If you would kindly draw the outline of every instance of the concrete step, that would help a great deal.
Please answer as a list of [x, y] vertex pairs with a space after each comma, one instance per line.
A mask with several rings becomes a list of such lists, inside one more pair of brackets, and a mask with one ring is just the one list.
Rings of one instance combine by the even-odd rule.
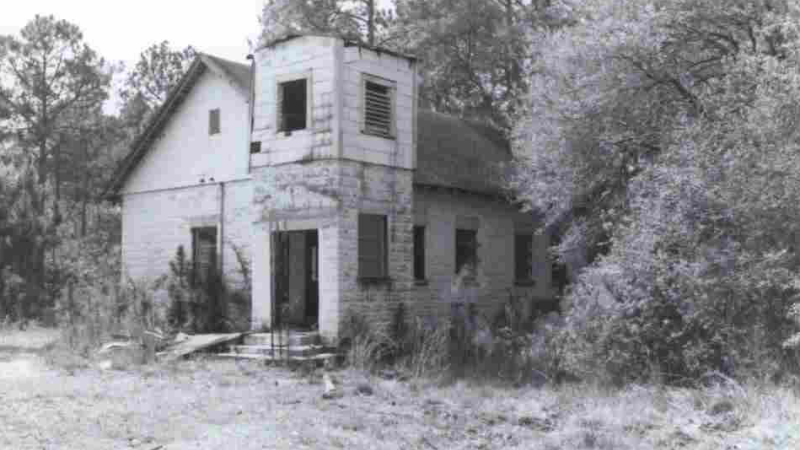
[[[318, 332], [292, 332], [279, 334], [277, 331], [274, 336], [274, 345], [281, 345], [300, 346], [316, 345], [320, 344], [321, 340]], [[273, 335], [270, 333], [254, 333], [244, 336], [244, 345], [260, 345], [271, 346], [273, 342]]]
[[280, 356], [287, 355], [290, 357], [298, 356], [303, 357], [312, 356], [316, 354], [324, 353], [327, 349], [320, 345], [286, 346], [254, 345], [233, 345], [229, 347], [230, 353], [249, 354], [253, 354], [274, 355], [273, 354]]
[[[261, 354], [239, 353], [229, 352], [227, 353], [219, 353], [214, 355], [217, 357], [227, 359], [257, 360], [270, 361], [286, 359], [282, 357], [276, 357], [266, 354]], [[336, 359], [338, 355], [334, 353], [320, 353], [309, 356], [294, 356], [289, 358], [290, 361], [298, 362], [307, 361], [312, 361], [323, 362]]]

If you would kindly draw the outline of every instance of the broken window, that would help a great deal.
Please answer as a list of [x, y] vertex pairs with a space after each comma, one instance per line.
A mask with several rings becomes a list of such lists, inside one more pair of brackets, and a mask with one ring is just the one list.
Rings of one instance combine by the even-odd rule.
[[414, 279], [418, 281], [423, 281], [426, 279], [425, 272], [426, 274], [425, 265], [425, 226], [414, 226], [413, 230], [414, 260]]
[[387, 269], [387, 221], [385, 215], [365, 214], [360, 214], [358, 220], [358, 276], [361, 278], [386, 278], [388, 274]]
[[216, 269], [217, 263], [217, 231], [216, 227], [201, 227], [192, 229], [192, 248], [193, 278], [196, 282], [201, 283], [208, 279], [209, 275]]
[[373, 78], [364, 80], [364, 133], [389, 138], [394, 136], [394, 88], [387, 83], [379, 82]]
[[477, 266], [477, 249], [478, 245], [477, 240], [477, 231], [469, 229], [456, 229], [456, 258], [455, 273], [459, 274], [465, 267], [473, 269]]
[[213, 135], [221, 133], [220, 118], [220, 109], [216, 108], [218, 109], [213, 109], [209, 111], [209, 135]]
[[256, 153], [260, 153], [261, 151], [261, 141], [252, 141], [250, 145], [250, 152], [251, 154]]
[[532, 284], [533, 258], [533, 253], [532, 249], [533, 241], [533, 235], [529, 233], [523, 234], [516, 234], [514, 241], [515, 269], [515, 280], [516, 284]]
[[307, 113], [308, 109], [307, 104], [308, 99], [307, 82], [306, 78], [299, 79], [280, 83], [278, 87], [278, 97], [277, 101], [278, 109], [278, 131], [283, 132], [288, 132], [305, 129], [307, 126]]

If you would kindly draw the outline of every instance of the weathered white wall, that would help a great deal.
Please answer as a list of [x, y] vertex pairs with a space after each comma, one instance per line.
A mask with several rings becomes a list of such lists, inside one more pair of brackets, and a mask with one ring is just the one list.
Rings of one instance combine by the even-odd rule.
[[[329, 37], [308, 36], [294, 39], [256, 52], [256, 73], [253, 141], [261, 141], [261, 153], [252, 156], [252, 167], [329, 158], [340, 158], [411, 169], [414, 164], [415, 123], [416, 65], [407, 59], [356, 47], [345, 47], [343, 41]], [[390, 139], [362, 134], [363, 110], [362, 79], [365, 74], [393, 81], [396, 85], [395, 103], [396, 125], [396, 139]], [[277, 130], [277, 87], [280, 82], [307, 76], [311, 84], [311, 110], [306, 129], [292, 132], [290, 136]]]
[[[312, 159], [336, 157], [335, 101], [336, 53], [341, 43], [337, 38], [307, 36], [294, 39], [257, 51], [254, 56], [256, 66], [253, 141], [261, 141], [261, 153], [252, 156], [252, 166], [256, 167]], [[293, 131], [290, 135], [277, 131], [277, 94], [278, 83], [306, 77], [311, 85], [311, 114], [307, 118], [306, 129]]]
[[250, 180], [225, 183], [224, 223], [220, 216], [222, 193], [219, 183], [125, 195], [122, 198], [122, 261], [124, 274], [136, 280], [151, 281], [169, 272], [169, 262], [174, 256], [178, 246], [182, 245], [191, 259], [191, 227], [216, 226], [218, 231], [218, 250], [221, 254], [224, 272], [230, 281], [237, 283], [242, 281], [237, 260], [231, 244], [238, 245], [249, 258], [252, 238], [252, 192]]
[[[533, 230], [530, 216], [516, 212], [513, 208], [498, 201], [479, 196], [416, 188], [414, 194], [414, 223], [426, 227], [426, 272], [427, 284], [414, 286], [414, 292], [410, 297], [410, 311], [431, 315], [449, 314], [451, 302], [474, 302], [485, 312], [492, 314], [500, 308], [508, 298], [510, 289], [513, 294], [532, 301], [552, 299], [551, 282], [551, 266], [547, 251], [549, 241], [546, 235], [534, 235], [533, 254], [534, 259], [532, 278], [536, 283], [532, 286], [515, 286], [514, 236], [516, 230]], [[477, 286], [455, 286], [455, 232], [459, 217], [477, 219], [479, 226], [477, 232], [478, 247], [477, 254], [479, 260]]]
[[[416, 64], [407, 59], [356, 47], [344, 47], [343, 52], [342, 77], [343, 91], [342, 114], [343, 158], [383, 165], [394, 166], [410, 169], [414, 167], [414, 144], [416, 129], [414, 121], [415, 100]], [[362, 83], [364, 74], [388, 80], [394, 81], [396, 89], [395, 93], [396, 139], [387, 139], [362, 133], [364, 114]]]
[[[162, 131], [161, 137], [154, 142], [152, 147], [133, 172], [122, 190], [123, 194], [145, 192], [160, 189], [198, 185], [203, 178], [207, 183], [212, 176], [216, 182], [248, 177], [249, 139], [248, 121], [249, 109], [246, 98], [226, 80], [218, 76], [210, 70], [206, 70]], [[210, 109], [220, 108], [221, 133], [210, 136], [208, 132]]]

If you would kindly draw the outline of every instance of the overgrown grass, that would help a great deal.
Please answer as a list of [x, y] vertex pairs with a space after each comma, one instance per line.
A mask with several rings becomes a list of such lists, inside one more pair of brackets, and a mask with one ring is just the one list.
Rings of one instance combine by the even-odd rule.
[[0, 420], [4, 425], [0, 448], [82, 448], [90, 450], [112, 448], [233, 448], [242, 449], [279, 448], [325, 448], [374, 449], [427, 449], [519, 448], [524, 449], [644, 449], [667, 448], [696, 449], [787, 449], [800, 447], [800, 399], [796, 390], [767, 384], [739, 386], [725, 381], [704, 388], [692, 389], [642, 386], [614, 389], [582, 384], [517, 389], [484, 381], [462, 380], [444, 385], [420, 377], [407, 382], [382, 379], [359, 370], [343, 370], [331, 372], [344, 396], [334, 400], [322, 400], [323, 385], [319, 382], [323, 369], [290, 370], [251, 363], [202, 358], [174, 363], [139, 366], [124, 371], [74, 370], [71, 376], [63, 368], [42, 366], [41, 372], [27, 378], [3, 379], [0, 385]]

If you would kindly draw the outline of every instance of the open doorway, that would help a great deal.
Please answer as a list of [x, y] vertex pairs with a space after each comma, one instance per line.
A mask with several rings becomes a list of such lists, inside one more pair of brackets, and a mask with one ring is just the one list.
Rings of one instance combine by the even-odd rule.
[[275, 256], [274, 262], [275, 292], [274, 312], [277, 325], [303, 329], [312, 329], [317, 327], [319, 316], [319, 308], [318, 245], [318, 230], [302, 230], [300, 231], [285, 231], [273, 233]]

